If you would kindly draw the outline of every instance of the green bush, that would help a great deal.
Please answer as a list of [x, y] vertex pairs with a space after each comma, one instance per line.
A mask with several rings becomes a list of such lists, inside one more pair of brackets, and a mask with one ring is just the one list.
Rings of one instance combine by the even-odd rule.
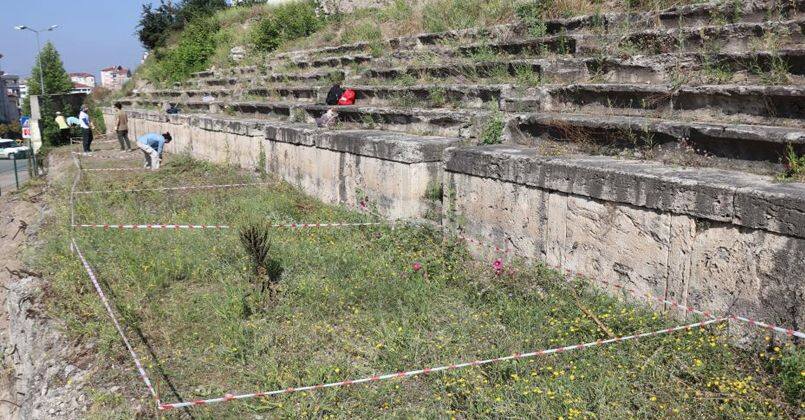
[[324, 21], [316, 15], [316, 3], [312, 1], [298, 1], [282, 4], [274, 8], [268, 15], [263, 17], [258, 24], [253, 27], [251, 34], [251, 42], [258, 51], [269, 52], [276, 50], [280, 44], [286, 41], [307, 36], [320, 29]]
[[544, 12], [546, 8], [546, 3], [539, 1], [530, 1], [525, 3], [519, 4], [516, 8], [515, 12], [520, 21], [528, 28], [530, 36], [539, 37], [546, 36], [547, 28], [544, 18]]
[[21, 138], [21, 127], [19, 123], [15, 121], [7, 124], [0, 124], [0, 138], [9, 139], [17, 139]]
[[215, 51], [216, 45], [216, 36], [220, 28], [217, 19], [211, 17], [195, 20], [189, 24], [181, 34], [175, 47], [167, 51], [157, 51], [155, 64], [149, 68], [147, 78], [155, 82], [175, 82], [187, 79], [192, 73], [203, 70], [208, 66], [209, 60]]
[[491, 117], [491, 118], [483, 128], [480, 137], [481, 143], [489, 145], [502, 143], [502, 139], [501, 139], [505, 125], [502, 114], [498, 113]]
[[793, 403], [802, 402], [805, 397], [805, 350], [795, 349], [789, 353], [780, 358], [782, 385], [782, 389], [788, 399]]
[[431, 32], [438, 32], [459, 29], [486, 26], [501, 22], [510, 18], [514, 8], [515, 0], [434, 0], [426, 4], [423, 10], [423, 25], [425, 30]]

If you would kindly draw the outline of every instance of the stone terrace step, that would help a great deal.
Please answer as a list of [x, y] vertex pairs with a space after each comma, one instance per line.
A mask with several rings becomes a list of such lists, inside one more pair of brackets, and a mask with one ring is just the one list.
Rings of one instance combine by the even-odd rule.
[[[388, 107], [339, 106], [335, 110], [339, 113], [339, 121], [344, 128], [357, 128], [382, 129], [424, 135], [469, 138], [477, 136], [478, 131], [490, 117], [491, 112], [480, 110], [471, 111], [465, 110], [430, 109]], [[298, 103], [240, 101], [200, 101], [179, 100], [173, 101], [180, 109], [183, 114], [220, 114], [235, 115], [246, 118], [259, 118], [286, 121], [309, 122], [325, 113], [332, 106]], [[117, 102], [127, 108], [158, 108], [163, 104], [161, 100], [125, 98]]]
[[[508, 89], [508, 85], [454, 85], [435, 84], [431, 85], [404, 86], [400, 87], [390, 86], [371, 86], [349, 85], [356, 93], [356, 100], [358, 105], [379, 106], [397, 105], [405, 107], [438, 108], [442, 107], [461, 108], [498, 108], [503, 92]], [[217, 99], [232, 99], [253, 97], [277, 99], [302, 103], [324, 103], [330, 86], [311, 87], [259, 87], [236, 90], [229, 89], [175, 90], [162, 90], [138, 93], [135, 97], [169, 101], [178, 99], [211, 97]]]
[[294, 73], [275, 73], [267, 75], [260, 75], [255, 69], [255, 73], [238, 77], [216, 77], [194, 78], [179, 86], [190, 87], [205, 87], [228, 86], [247, 86], [277, 83], [301, 82], [310, 83], [328, 81], [331, 77], [340, 75], [342, 78], [346, 76], [343, 71], [337, 70], [322, 72], [304, 73], [300, 74]]
[[418, 136], [407, 134], [376, 130], [339, 130], [319, 129], [308, 124], [290, 123], [265, 123], [266, 138], [279, 142], [315, 147], [364, 156], [368, 156], [391, 161], [407, 163], [430, 162], [440, 162], [445, 148], [459, 144], [460, 139], [456, 138], [433, 136]]
[[[738, 53], [763, 47], [764, 38], [773, 37], [777, 48], [796, 51], [804, 49], [802, 36], [805, 20], [797, 19], [775, 22], [741, 23], [690, 28], [685, 27], [665, 30], [648, 29], [634, 30], [624, 35], [610, 34], [565, 33], [537, 38], [532, 38], [527, 35], [505, 37], [502, 39], [464, 44], [457, 47], [435, 43], [427, 43], [413, 47], [402, 42], [391, 42], [391, 56], [401, 60], [409, 60], [413, 55], [428, 51], [447, 58], [457, 56], [475, 56], [479, 54], [490, 54], [513, 55], [519, 58], [540, 57], [547, 53], [552, 53], [585, 57], [607, 54], [618, 56], [625, 54], [659, 54], [675, 52], [698, 52], [705, 50], [717, 53]], [[350, 55], [312, 57], [303, 55], [289, 56], [289, 62], [278, 60], [272, 61], [268, 68], [288, 73], [286, 68], [288, 63], [301, 69], [326, 68], [343, 69], [358, 65], [367, 65], [377, 61], [372, 55], [358, 53]], [[243, 76], [260, 72], [255, 66], [234, 69]], [[195, 73], [195, 78], [210, 78], [218, 75], [211, 71]]]
[[620, 203], [720, 222], [727, 222], [746, 227], [798, 237], [805, 235], [805, 183], [778, 183], [767, 177], [738, 172], [707, 168], [678, 168], [654, 162], [637, 161], [598, 156], [565, 158], [540, 156], [536, 150], [524, 146], [500, 145], [492, 146], [464, 147], [448, 149], [445, 160], [446, 171], [506, 181], [538, 188], [593, 198], [604, 201]]
[[767, 118], [800, 120], [805, 118], [805, 86], [800, 85], [788, 86], [766, 86], [712, 85], [675, 87], [666, 85], [600, 84], [576, 84], [564, 86], [551, 86], [531, 89], [530, 95], [519, 98], [504, 98], [502, 105], [503, 110], [508, 112], [549, 111], [588, 109], [594, 108], [600, 111], [620, 112], [630, 110], [637, 114], [679, 111], [716, 111], [722, 115], [739, 114]]
[[[523, 57], [538, 57], [548, 53], [583, 56], [598, 55], [608, 53], [647, 54], [657, 54], [675, 52], [698, 52], [702, 50], [716, 50], [720, 52], [738, 52], [750, 50], [757, 44], [762, 44], [764, 37], [773, 37], [779, 48], [786, 49], [803, 49], [802, 33], [805, 20], [796, 19], [779, 22], [743, 23], [692, 28], [661, 30], [644, 30], [630, 33], [626, 35], [564, 34], [541, 37], [477, 43], [460, 46], [457, 50], [460, 55], [467, 56], [490, 53]], [[455, 54], [456, 49], [446, 48], [433, 48], [443, 54]]]
[[590, 58], [568, 58], [491, 60], [475, 62], [462, 61], [425, 66], [407, 66], [384, 69], [370, 69], [363, 72], [359, 79], [368, 81], [373, 79], [392, 80], [407, 77], [415, 79], [429, 79], [463, 78], [474, 80], [488, 78], [510, 78], [512, 83], [523, 83], [517, 78], [536, 74], [539, 80], [546, 80], [552, 83], [567, 83], [582, 82], [598, 79], [611, 83], [668, 83], [690, 72], [714, 68], [724, 71], [756, 73], [784, 70], [788, 76], [805, 74], [805, 50], [783, 50], [778, 52], [722, 53], [717, 54], [685, 53], [676, 53], [653, 55], [643, 55], [625, 58], [609, 56]]
[[573, 145], [573, 149], [581, 149], [587, 152], [603, 146], [602, 153], [617, 153], [621, 151], [637, 152], [643, 155], [653, 154], [653, 160], [675, 160], [682, 164], [698, 166], [718, 166], [764, 173], [779, 173], [783, 168], [780, 162], [790, 144], [798, 154], [805, 154], [805, 128], [794, 128], [770, 126], [708, 123], [637, 117], [575, 114], [540, 113], [532, 115], [520, 115], [509, 121], [507, 129], [514, 143], [538, 147], [548, 142], [559, 142]]
[[[779, 48], [802, 49], [803, 43], [802, 33], [805, 26], [805, 19], [797, 19], [777, 22], [739, 23], [727, 25], [718, 25], [695, 28], [672, 29], [663, 31], [649, 30], [631, 33], [620, 38], [619, 45], [633, 47], [644, 53], [655, 54], [674, 51], [684, 51], [693, 52], [703, 50], [723, 52], [739, 52], [751, 50], [766, 37], [772, 37]], [[585, 40], [585, 47], [591, 51], [598, 51], [603, 48], [590, 45], [596, 45], [595, 40], [588, 36]]]
[[[655, 29], [659, 26], [666, 29], [705, 26], [736, 17], [743, 23], [756, 23], [768, 20], [776, 13], [789, 16], [805, 9], [805, 1], [797, 0], [780, 5], [771, 1], [756, 1], [740, 5], [740, 11], [736, 11], [734, 3], [716, 1], [716, 2], [671, 7], [659, 12], [631, 13], [606, 13], [598, 15], [586, 15], [563, 19], [551, 19], [546, 21], [546, 31], [548, 35], [566, 34], [593, 30], [606, 32], [629, 28], [634, 30]], [[408, 48], [421, 48], [438, 44], [484, 42], [516, 38], [524, 38], [528, 36], [528, 27], [517, 23], [489, 27], [432, 33], [427, 33], [384, 40], [382, 44], [393, 49]], [[366, 53], [373, 45], [367, 41], [350, 44], [278, 53], [272, 58], [299, 60], [315, 56]]]
[[307, 59], [307, 58], [290, 61], [296, 66], [302, 69], [327, 67], [336, 68], [367, 63], [371, 62], [373, 60], [373, 56], [366, 54], [357, 54], [353, 55], [334, 56], [319, 58]]
[[[463, 60], [424, 66], [406, 66], [390, 68], [372, 68], [349, 80], [346, 84], [370, 85], [374, 80], [405, 85], [420, 79], [430, 80], [453, 79], [461, 84], [470, 81], [488, 80], [490, 84], [507, 83], [527, 86], [542, 83], [581, 83], [595, 81], [610, 83], [666, 83], [675, 82], [682, 76], [695, 83], [704, 75], [711, 71], [732, 72], [729, 76], [743, 84], [763, 82], [765, 77], [785, 77], [798, 84], [805, 75], [805, 49], [801, 50], [760, 51], [756, 52], [707, 54], [695, 53], [674, 53], [622, 58], [618, 57], [517, 59], [483, 61], [475, 62]], [[310, 73], [274, 73], [267, 76], [259, 76], [253, 68], [254, 73], [233, 77], [209, 77], [192, 79], [176, 88], [189, 91], [193, 88], [221, 87], [239, 90], [254, 87], [283, 86], [293, 83], [303, 83], [307, 86], [328, 86], [332, 77], [347, 78], [347, 73], [341, 70], [321, 71]]]

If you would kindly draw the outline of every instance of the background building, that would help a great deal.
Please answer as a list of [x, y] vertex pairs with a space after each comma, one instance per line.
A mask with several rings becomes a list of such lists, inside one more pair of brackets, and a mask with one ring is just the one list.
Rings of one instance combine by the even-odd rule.
[[96, 79], [94, 75], [87, 73], [80, 72], [82, 73], [69, 73], [69, 77], [74, 84], [80, 84], [85, 86], [94, 87], [96, 86]]
[[28, 88], [27, 79], [20, 79], [19, 86], [19, 106], [21, 109], [23, 100], [28, 97]]
[[108, 67], [101, 70], [101, 86], [111, 90], [118, 90], [122, 88], [123, 84], [127, 82], [131, 77], [130, 69], [120, 66]]
[[19, 77], [14, 75], [7, 75], [0, 71], [0, 123], [6, 123], [18, 120], [20, 115], [19, 114], [18, 101]]
[[22, 104], [20, 86], [20, 80], [19, 76], [9, 74], [5, 74], [0, 77], [4, 80], [5, 86], [5, 93], [9, 101], [14, 107], [21, 108]]
[[93, 86], [86, 85], [81, 83], [73, 82], [73, 88], [70, 93], [78, 93], [85, 94], [89, 95], [95, 87]]

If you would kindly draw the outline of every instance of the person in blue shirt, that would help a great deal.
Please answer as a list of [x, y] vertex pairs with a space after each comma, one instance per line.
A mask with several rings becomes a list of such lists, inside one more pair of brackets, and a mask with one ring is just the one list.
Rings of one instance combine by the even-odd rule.
[[143, 151], [145, 160], [145, 168], [150, 168], [153, 170], [158, 170], [161, 162], [164, 145], [171, 142], [173, 137], [168, 132], [161, 134], [153, 133], [149, 133], [137, 138], [137, 146]]

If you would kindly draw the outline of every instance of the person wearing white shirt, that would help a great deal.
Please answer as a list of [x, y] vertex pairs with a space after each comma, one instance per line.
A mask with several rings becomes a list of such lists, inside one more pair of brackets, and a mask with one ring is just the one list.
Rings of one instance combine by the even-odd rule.
[[81, 127], [83, 136], [83, 150], [86, 154], [90, 152], [90, 145], [93, 140], [92, 129], [93, 125], [88, 114], [88, 108], [85, 104], [81, 107], [81, 111], [78, 118], [79, 120], [79, 126]]

